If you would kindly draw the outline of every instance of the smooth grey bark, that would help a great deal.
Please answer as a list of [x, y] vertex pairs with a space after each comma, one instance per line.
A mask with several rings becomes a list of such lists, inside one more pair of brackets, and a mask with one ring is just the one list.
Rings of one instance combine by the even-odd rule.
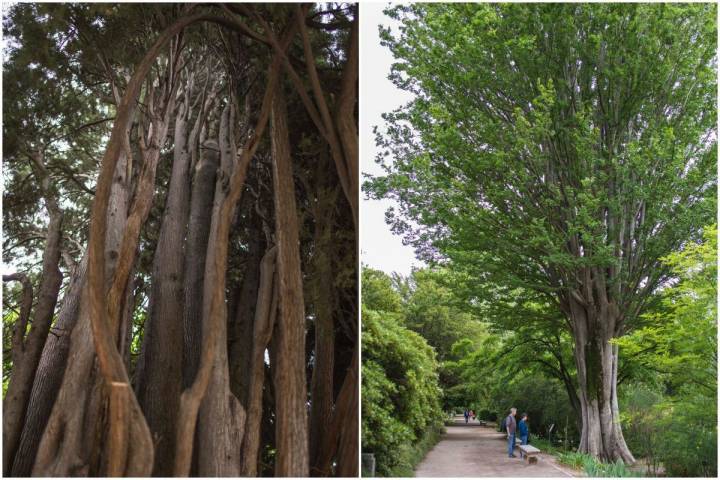
[[580, 303], [581, 298], [570, 297], [566, 305], [573, 325], [573, 335], [575, 343], [574, 356], [577, 369], [582, 425], [579, 450], [606, 461], [622, 460], [626, 463], [633, 464], [635, 460], [626, 443], [622, 432], [617, 404], [617, 351], [609, 341], [613, 338], [619, 315], [617, 307], [601, 298], [598, 305], [584, 301]]

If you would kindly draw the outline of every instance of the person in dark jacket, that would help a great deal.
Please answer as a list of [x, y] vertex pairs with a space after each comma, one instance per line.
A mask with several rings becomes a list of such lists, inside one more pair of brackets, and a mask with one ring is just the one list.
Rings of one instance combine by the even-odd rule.
[[510, 408], [510, 413], [504, 421], [504, 426], [508, 436], [508, 456], [512, 458], [516, 457], [513, 452], [514, 451], [516, 430], [517, 426], [515, 418], [516, 412], [516, 408]]
[[528, 427], [528, 416], [526, 412], [521, 415], [521, 419], [518, 423], [517, 427], [521, 442], [522, 445], [527, 445], [528, 443], [529, 430]]

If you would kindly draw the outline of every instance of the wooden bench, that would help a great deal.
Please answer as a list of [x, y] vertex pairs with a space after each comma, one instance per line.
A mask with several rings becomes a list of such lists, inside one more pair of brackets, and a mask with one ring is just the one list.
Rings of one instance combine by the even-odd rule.
[[529, 464], [533, 464], [537, 463], [537, 454], [542, 453], [539, 449], [533, 446], [528, 444], [529, 445], [517, 445], [521, 453], [521, 457], [525, 459]]

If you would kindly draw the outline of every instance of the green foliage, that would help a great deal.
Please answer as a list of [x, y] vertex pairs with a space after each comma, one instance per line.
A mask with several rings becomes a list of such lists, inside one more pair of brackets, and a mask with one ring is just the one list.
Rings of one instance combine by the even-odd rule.
[[576, 452], [565, 452], [557, 454], [557, 458], [560, 463], [568, 466], [574, 469], [583, 470], [588, 477], [639, 477], [641, 475], [628, 469], [628, 468], [621, 460], [613, 463], [606, 463], [600, 462], [590, 455]]
[[647, 463], [650, 473], [658, 474], [660, 466], [660, 453], [662, 437], [664, 433], [658, 417], [658, 406], [662, 400], [662, 392], [643, 384], [632, 384], [624, 387], [619, 398], [624, 437], [629, 447], [636, 457], [644, 459]]
[[386, 476], [393, 477], [410, 477], [414, 476], [414, 469], [431, 449], [437, 444], [444, 430], [441, 426], [435, 425], [425, 431], [418, 440], [412, 443], [405, 443], [399, 446], [398, 451], [395, 453], [396, 457], [395, 464]]
[[[438, 366], [434, 351], [421, 336], [402, 326], [403, 317], [398, 311], [399, 297], [390, 286], [390, 279], [380, 272], [364, 269], [362, 322], [363, 332], [362, 399], [362, 452], [375, 454], [377, 475], [388, 476], [409, 472], [438, 437], [437, 430], [442, 424], [443, 414], [440, 408], [441, 391], [438, 385]], [[395, 311], [370, 310], [370, 305], [377, 307], [395, 309]]]
[[365, 267], [362, 270], [362, 300], [365, 307], [370, 310], [397, 313], [401, 312], [401, 296], [392, 288], [392, 280], [386, 275], [380, 271]]
[[574, 469], [579, 469], [583, 468], [584, 464], [587, 459], [592, 457], [586, 454], [581, 453], [573, 451], [571, 452], [563, 452], [558, 454], [557, 458], [560, 463], [568, 466]]
[[717, 341], [717, 305], [716, 301], [717, 255], [717, 227], [711, 226], [705, 229], [703, 242], [686, 244], [683, 250], [668, 255], [664, 260], [676, 276], [676, 283], [662, 292], [661, 310], [646, 315], [646, 326], [616, 341], [627, 355], [637, 356], [638, 360], [652, 369], [655, 377], [644, 379], [648, 386], [634, 385], [624, 389], [621, 403], [628, 442], [647, 460], [651, 470], [658, 470], [662, 464], [667, 474], [675, 476], [717, 476]]
[[397, 199], [399, 210], [388, 217], [393, 227], [429, 261], [450, 260], [452, 268], [471, 277], [476, 304], [490, 303], [516, 290], [528, 299], [552, 298], [557, 321], [563, 321], [557, 306], [590, 268], [602, 271], [613, 301], [624, 315], [625, 330], [635, 327], [655, 288], [670, 280], [670, 270], [659, 261], [686, 241], [698, 239], [702, 226], [714, 219], [716, 172], [716, 31], [714, 5], [618, 4], [415, 4], [392, 7], [387, 12], [403, 24], [397, 33], [383, 28], [381, 36], [396, 59], [391, 77], [397, 86], [416, 95], [410, 103], [385, 116], [386, 126], [376, 137], [387, 174], [367, 182], [364, 189], [373, 197]]
[[477, 339], [482, 336], [484, 328], [472, 314], [467, 312], [467, 308], [459, 302], [451, 287], [455, 282], [455, 276], [449, 271], [442, 269], [423, 269], [414, 271], [409, 280], [410, 285], [409, 294], [404, 306], [406, 327], [422, 335], [435, 350], [440, 361], [450, 358], [453, 354], [452, 350], [458, 341], [465, 339], [472, 343], [473, 339]]

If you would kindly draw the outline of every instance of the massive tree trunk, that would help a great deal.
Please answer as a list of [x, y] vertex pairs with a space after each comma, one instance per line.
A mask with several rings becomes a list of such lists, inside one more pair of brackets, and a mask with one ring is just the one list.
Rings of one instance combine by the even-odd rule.
[[627, 446], [622, 433], [617, 405], [617, 350], [609, 341], [614, 337], [620, 314], [615, 304], [607, 301], [604, 294], [600, 294], [597, 303], [587, 301], [588, 296], [572, 295], [566, 305], [570, 314], [575, 342], [574, 354], [577, 370], [582, 421], [582, 427], [579, 451], [593, 455], [600, 459], [609, 461], [622, 460], [626, 463], [634, 463], [634, 458]]
[[154, 437], [155, 449], [154, 476], [169, 476], [172, 472], [175, 438], [176, 421], [182, 387], [183, 325], [184, 298], [183, 285], [183, 249], [189, 212], [190, 190], [189, 174], [190, 154], [188, 147], [187, 114], [190, 108], [188, 94], [186, 100], [176, 117], [174, 133], [174, 151], [171, 177], [158, 240], [154, 255], [148, 316], [143, 341], [143, 365], [137, 380], [138, 400]]
[[273, 187], [275, 196], [276, 230], [278, 246], [278, 270], [280, 307], [279, 330], [277, 334], [276, 404], [277, 426], [276, 432], [277, 460], [275, 472], [277, 476], [309, 476], [309, 464], [307, 412], [306, 406], [307, 392], [305, 377], [305, 317], [299, 245], [299, 236], [294, 184], [287, 125], [287, 115], [284, 96], [280, 85], [273, 100], [272, 121]]

